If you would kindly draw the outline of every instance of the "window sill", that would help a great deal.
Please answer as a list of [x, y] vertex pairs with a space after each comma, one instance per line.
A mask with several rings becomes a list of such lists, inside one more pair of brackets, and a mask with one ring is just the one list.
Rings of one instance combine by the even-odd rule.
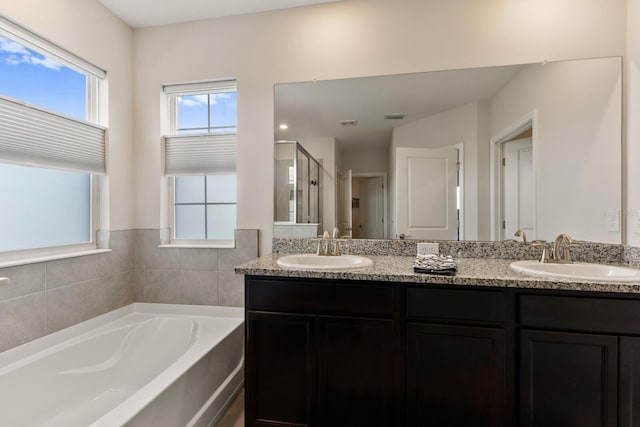
[[225, 244], [187, 244], [175, 243], [173, 244], [162, 244], [157, 247], [162, 248], [175, 248], [198, 249], [206, 249], [208, 248], [213, 249], [217, 248], [218, 249], [235, 249], [235, 243]]
[[80, 250], [71, 252], [57, 253], [38, 256], [34, 256], [18, 259], [3, 260], [0, 256], [0, 268], [10, 267], [57, 260], [92, 255], [103, 253], [111, 252], [111, 249], [90, 249], [86, 250]]

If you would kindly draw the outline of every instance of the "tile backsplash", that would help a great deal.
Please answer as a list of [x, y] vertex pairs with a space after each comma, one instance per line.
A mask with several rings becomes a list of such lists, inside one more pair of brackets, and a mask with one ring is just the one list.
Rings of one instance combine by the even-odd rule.
[[0, 268], [0, 277], [9, 277], [9, 284], [0, 286], [0, 352], [133, 302], [151, 302], [240, 306], [244, 305], [244, 277], [233, 273], [234, 266], [258, 257], [258, 230], [236, 230], [236, 249], [159, 248], [159, 230], [126, 230], [110, 232], [111, 252], [4, 268]]
[[115, 231], [110, 234], [112, 252], [24, 265], [0, 269], [0, 276], [9, 278], [9, 284], [0, 286], [0, 351], [5, 350], [91, 318], [135, 301], [134, 288], [133, 252], [135, 232], [131, 230]]
[[158, 247], [160, 241], [158, 230], [136, 230], [135, 261], [135, 293], [137, 301], [146, 302], [194, 304], [233, 306], [244, 306], [244, 276], [234, 274], [233, 270], [235, 266], [256, 258], [258, 254], [258, 230], [236, 230], [236, 247], [232, 249], [186, 248], [176, 248]]
[[[439, 252], [444, 255], [450, 255], [461, 258], [471, 258], [522, 259], [536, 259], [540, 257], [542, 249], [531, 245], [513, 241], [500, 241], [496, 242], [482, 241], [437, 241], [439, 245]], [[344, 254], [375, 255], [415, 256], [417, 252], [417, 240], [354, 239], [345, 243], [340, 247]], [[571, 248], [572, 259], [585, 262], [624, 263], [626, 259], [633, 259], [630, 250], [625, 257], [625, 247], [621, 245], [599, 243], [580, 241], [579, 246]], [[291, 253], [312, 253], [316, 252], [317, 242], [310, 239], [294, 238], [272, 238], [272, 252]], [[640, 263], [640, 255], [636, 255], [637, 259]], [[552, 245], [551, 241], [548, 245]]]

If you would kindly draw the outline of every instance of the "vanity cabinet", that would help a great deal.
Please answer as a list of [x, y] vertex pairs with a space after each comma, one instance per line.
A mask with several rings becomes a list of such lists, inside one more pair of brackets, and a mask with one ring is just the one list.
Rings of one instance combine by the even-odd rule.
[[407, 426], [449, 426], [453, 427], [471, 425], [479, 427], [501, 427], [506, 425], [506, 340], [503, 326], [506, 314], [505, 293], [487, 290], [433, 289], [422, 287], [408, 287], [407, 292], [407, 351], [406, 356]]
[[618, 359], [618, 338], [614, 336], [590, 334], [579, 334], [560, 332], [547, 332], [523, 330], [520, 334], [520, 427], [529, 427], [577, 426], [584, 427], [615, 427], [617, 423]]
[[606, 298], [594, 296], [523, 294], [519, 297], [520, 349], [520, 426], [592, 426], [596, 427], [637, 426], [640, 419], [640, 399], [637, 395], [640, 389], [640, 339], [633, 335], [640, 335], [640, 301], [634, 297], [611, 296]]
[[505, 426], [505, 339], [503, 330], [487, 328], [435, 325], [410, 323], [407, 328], [407, 426], [438, 426], [442, 427], [473, 426], [478, 427]]
[[246, 276], [246, 390], [245, 417], [247, 426], [380, 427], [464, 426], [511, 427], [638, 427], [640, 418], [640, 295], [628, 294], [458, 286], [260, 276]]
[[387, 427], [395, 425], [396, 408], [396, 322], [394, 318], [394, 288], [390, 285], [354, 284], [350, 283], [328, 284], [312, 280], [282, 281], [263, 278], [246, 278], [247, 332], [246, 399], [245, 412], [246, 426], [374, 426]]

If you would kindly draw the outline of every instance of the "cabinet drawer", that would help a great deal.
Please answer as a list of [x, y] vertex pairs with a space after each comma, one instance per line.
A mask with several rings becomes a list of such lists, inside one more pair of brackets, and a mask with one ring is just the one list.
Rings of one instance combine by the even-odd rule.
[[407, 293], [407, 315], [409, 319], [440, 319], [458, 321], [503, 322], [506, 317], [505, 295], [500, 291], [483, 291], [456, 289], [438, 289], [408, 288]]
[[617, 299], [552, 296], [521, 295], [519, 301], [520, 323], [524, 326], [540, 327], [554, 329], [578, 330], [600, 332], [607, 332], [621, 334], [640, 334], [640, 301]]
[[335, 283], [325, 281], [321, 283], [299, 279], [293, 280], [269, 279], [246, 277], [246, 305], [248, 309], [257, 310], [314, 313], [320, 314], [325, 313], [370, 316], [386, 316], [391, 317], [393, 313], [393, 290], [392, 286], [368, 284]]

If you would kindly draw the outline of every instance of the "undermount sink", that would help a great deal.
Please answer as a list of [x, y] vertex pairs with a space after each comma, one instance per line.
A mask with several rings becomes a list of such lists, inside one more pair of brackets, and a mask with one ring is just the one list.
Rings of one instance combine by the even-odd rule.
[[350, 269], [371, 266], [373, 263], [371, 259], [365, 257], [354, 255], [328, 256], [322, 256], [314, 254], [295, 254], [282, 257], [277, 260], [278, 265], [285, 268], [312, 269], [316, 270], [321, 269]]
[[640, 282], [640, 270], [631, 268], [611, 265], [590, 263], [579, 263], [579, 262], [567, 264], [549, 263], [543, 263], [533, 260], [519, 261], [510, 263], [510, 268], [515, 271], [537, 276], [566, 279], [589, 280], [612, 282]]

